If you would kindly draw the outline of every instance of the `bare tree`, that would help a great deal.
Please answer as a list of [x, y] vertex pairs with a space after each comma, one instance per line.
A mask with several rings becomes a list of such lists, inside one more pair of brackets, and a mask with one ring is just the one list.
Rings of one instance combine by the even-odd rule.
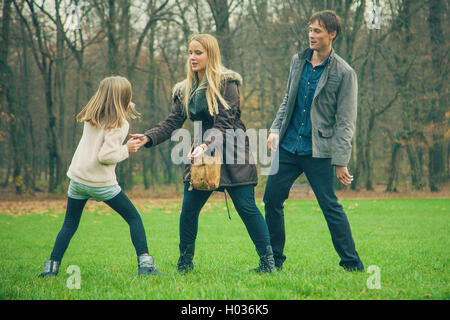
[[233, 43], [234, 43], [233, 34], [230, 25], [230, 17], [237, 8], [242, 5], [243, 0], [207, 0], [209, 6], [215, 22], [216, 31], [216, 35], [220, 44], [221, 48], [221, 53], [223, 58], [224, 64], [230, 67], [233, 67], [234, 59], [234, 51], [235, 49]]
[[[47, 115], [47, 131], [48, 143], [47, 148], [49, 156], [49, 191], [54, 192], [60, 187], [64, 176], [62, 160], [55, 112], [54, 97], [54, 85], [53, 66], [55, 61], [54, 40], [48, 32], [45, 22], [39, 18], [35, 1], [26, 0], [25, 2], [14, 1], [16, 11], [22, 20], [27, 31], [27, 39], [40, 72], [43, 80]], [[24, 10], [26, 6], [28, 10], [25, 14]]]
[[448, 94], [445, 89], [445, 83], [448, 83], [448, 37], [446, 38], [443, 31], [443, 17], [448, 5], [444, 1], [438, 0], [427, 0], [429, 13], [427, 21], [429, 26], [430, 42], [431, 43], [430, 52], [432, 58], [431, 65], [433, 72], [433, 76], [430, 80], [432, 87], [432, 98], [430, 102], [429, 111], [426, 121], [431, 123], [432, 130], [429, 151], [429, 160], [428, 164], [429, 180], [429, 186], [431, 191], [438, 191], [438, 183], [448, 180], [448, 166], [445, 165], [444, 140], [444, 136], [445, 132], [448, 127], [448, 119], [445, 119], [445, 113], [448, 109]]

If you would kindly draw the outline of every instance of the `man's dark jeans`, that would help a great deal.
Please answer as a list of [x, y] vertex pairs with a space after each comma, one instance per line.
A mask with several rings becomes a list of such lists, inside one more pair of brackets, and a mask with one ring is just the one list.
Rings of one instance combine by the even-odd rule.
[[359, 270], [364, 268], [355, 247], [347, 217], [334, 192], [335, 174], [330, 158], [314, 158], [311, 156], [301, 156], [293, 154], [279, 147], [279, 169], [277, 173], [273, 175], [269, 175], [264, 195], [265, 211], [265, 217], [269, 230], [276, 266], [280, 267], [287, 257], [283, 254], [285, 244], [284, 201], [288, 198], [290, 189], [297, 178], [304, 172], [311, 186], [325, 217], [331, 236], [334, 247], [341, 259], [339, 264], [346, 269]]

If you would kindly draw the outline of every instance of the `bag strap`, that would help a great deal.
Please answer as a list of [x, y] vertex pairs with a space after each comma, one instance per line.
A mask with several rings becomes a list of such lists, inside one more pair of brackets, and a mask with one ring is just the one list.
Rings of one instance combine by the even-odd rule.
[[224, 191], [225, 199], [228, 215], [229, 219], [231, 220], [230, 212], [227, 200], [227, 193], [225, 188]]

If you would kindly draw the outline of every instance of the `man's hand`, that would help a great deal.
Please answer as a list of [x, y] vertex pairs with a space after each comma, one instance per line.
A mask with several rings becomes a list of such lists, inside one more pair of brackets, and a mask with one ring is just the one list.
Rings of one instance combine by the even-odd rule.
[[353, 180], [353, 176], [349, 174], [348, 170], [346, 166], [336, 166], [336, 176], [340, 183], [345, 186], [350, 185]]
[[279, 137], [279, 135], [275, 133], [270, 133], [267, 142], [269, 148], [270, 148], [272, 152], [275, 152], [278, 147]]

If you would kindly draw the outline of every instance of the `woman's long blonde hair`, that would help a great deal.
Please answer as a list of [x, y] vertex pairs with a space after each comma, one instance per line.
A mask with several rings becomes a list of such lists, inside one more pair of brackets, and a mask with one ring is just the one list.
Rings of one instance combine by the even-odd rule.
[[112, 76], [104, 79], [100, 82], [98, 90], [82, 110], [76, 117], [77, 121], [82, 122], [88, 122], [95, 127], [104, 127], [105, 130], [119, 128], [123, 125], [123, 120], [130, 118], [134, 119], [140, 115], [131, 103], [132, 95], [132, 90], [130, 82], [126, 78], [119, 76]]
[[[220, 92], [221, 88], [222, 74], [228, 70], [222, 65], [220, 51], [217, 39], [213, 36], [209, 34], [194, 34], [189, 39], [188, 45], [193, 41], [197, 41], [205, 48], [207, 55], [207, 61], [205, 73], [206, 81], [206, 97], [208, 105], [208, 109], [211, 116], [218, 113], [218, 100], [226, 109], [230, 108]], [[195, 72], [192, 71], [188, 58], [186, 67], [187, 69], [187, 77], [183, 101], [185, 106], [186, 114], [190, 114], [188, 112], [189, 101], [192, 96], [191, 91], [195, 81], [197, 81]], [[199, 84], [197, 90], [205, 88], [205, 86]]]

